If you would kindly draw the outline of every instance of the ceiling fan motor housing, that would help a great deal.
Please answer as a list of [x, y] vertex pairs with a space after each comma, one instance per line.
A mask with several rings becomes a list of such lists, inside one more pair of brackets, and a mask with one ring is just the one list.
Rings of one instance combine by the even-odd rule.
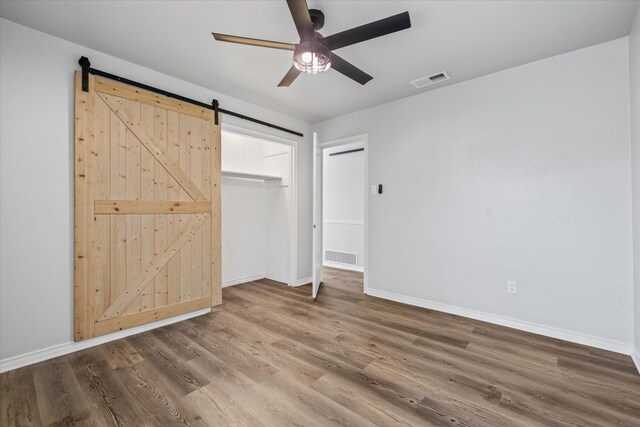
[[325, 17], [322, 11], [321, 11], [317, 9], [309, 9], [309, 13], [313, 27], [315, 31], [319, 31], [324, 25]]

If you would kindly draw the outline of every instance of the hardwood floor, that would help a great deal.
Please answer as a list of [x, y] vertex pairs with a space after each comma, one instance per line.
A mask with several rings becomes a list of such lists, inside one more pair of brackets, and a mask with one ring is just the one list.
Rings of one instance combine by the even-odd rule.
[[27, 425], [217, 425], [277, 426], [296, 425], [417, 425], [528, 426], [539, 425], [640, 426], [640, 378], [630, 357], [451, 315], [364, 296], [361, 274], [326, 268], [325, 283], [316, 302], [311, 302], [309, 287], [293, 288], [265, 280], [223, 289], [223, 304], [210, 314], [0, 375], [0, 426]]

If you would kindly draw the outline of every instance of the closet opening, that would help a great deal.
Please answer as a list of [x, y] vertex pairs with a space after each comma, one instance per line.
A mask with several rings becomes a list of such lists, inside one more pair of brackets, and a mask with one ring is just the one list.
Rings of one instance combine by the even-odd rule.
[[270, 137], [230, 126], [223, 125], [221, 136], [222, 206], [222, 288], [267, 278], [285, 285], [294, 286], [296, 281], [296, 254], [295, 179], [295, 142], [277, 141]]

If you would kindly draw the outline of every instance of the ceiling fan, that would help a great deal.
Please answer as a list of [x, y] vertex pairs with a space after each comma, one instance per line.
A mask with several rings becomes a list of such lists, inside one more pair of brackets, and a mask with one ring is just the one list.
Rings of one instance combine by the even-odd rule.
[[325, 37], [318, 32], [324, 26], [324, 15], [320, 10], [307, 8], [306, 0], [287, 0], [288, 5], [300, 38], [300, 43], [296, 44], [242, 37], [217, 33], [211, 33], [216, 40], [255, 46], [294, 51], [293, 65], [277, 86], [282, 87], [289, 87], [301, 72], [312, 74], [318, 74], [331, 68], [363, 85], [374, 78], [337, 55], [332, 51], [340, 48], [409, 28], [411, 25], [409, 13], [405, 12]]

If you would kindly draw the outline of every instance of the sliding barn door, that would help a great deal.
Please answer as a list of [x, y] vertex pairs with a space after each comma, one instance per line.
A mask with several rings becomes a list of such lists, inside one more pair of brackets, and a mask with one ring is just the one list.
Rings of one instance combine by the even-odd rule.
[[88, 92], [82, 91], [81, 72], [76, 72], [75, 93], [75, 341], [80, 340], [212, 306], [221, 303], [220, 127], [214, 123], [212, 111], [99, 77], [90, 76]]

